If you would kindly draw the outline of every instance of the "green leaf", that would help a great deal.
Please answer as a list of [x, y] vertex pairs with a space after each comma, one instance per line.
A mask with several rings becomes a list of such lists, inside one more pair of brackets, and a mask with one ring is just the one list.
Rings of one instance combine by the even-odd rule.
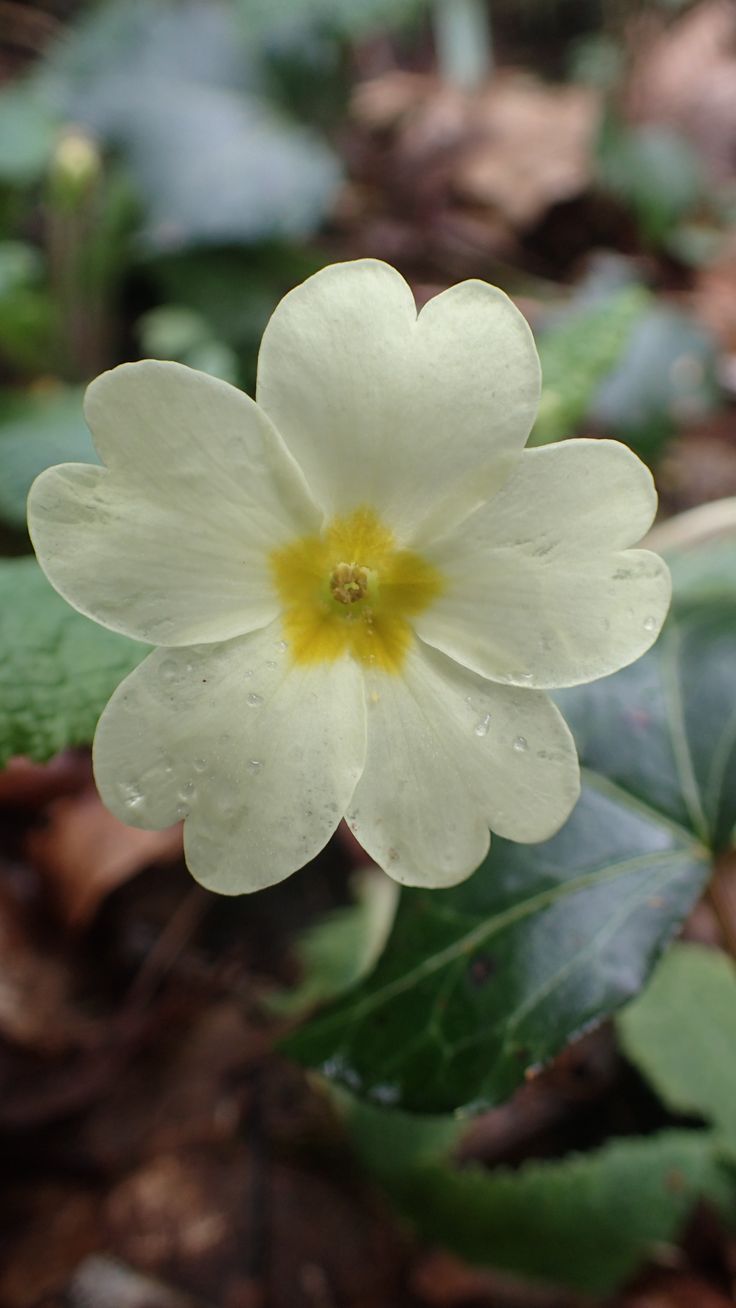
[[736, 1154], [736, 966], [724, 953], [695, 944], [678, 944], [662, 960], [647, 990], [617, 1018], [618, 1033], [625, 1053], [650, 1082], [668, 1108], [677, 1113], [702, 1116], [717, 1127], [732, 1156]]
[[324, 265], [324, 257], [312, 248], [299, 249], [282, 243], [248, 248], [198, 249], [151, 257], [147, 265], [149, 275], [159, 286], [161, 299], [192, 309], [208, 324], [214, 338], [227, 344], [241, 360], [240, 382], [250, 394], [255, 388], [258, 347], [265, 327], [280, 298], [294, 285], [305, 279]]
[[662, 126], [649, 124], [636, 127], [629, 127], [609, 121], [604, 127], [599, 148], [599, 172], [602, 186], [631, 207], [645, 237], [656, 244], [664, 241], [673, 227], [693, 209], [703, 194], [703, 182], [698, 158], [692, 146], [681, 136]]
[[196, 370], [205, 372], [237, 385], [239, 377], [238, 357], [228, 344], [217, 339], [206, 319], [195, 310], [185, 305], [161, 304], [145, 313], [138, 322], [142, 357], [151, 357], [178, 361]]
[[326, 1089], [339, 1114], [354, 1151], [365, 1170], [379, 1178], [385, 1186], [395, 1179], [399, 1183], [411, 1171], [427, 1165], [448, 1164], [467, 1127], [467, 1122], [460, 1116], [416, 1116], [394, 1109], [390, 1111], [370, 1105], [351, 1094], [328, 1083]]
[[120, 123], [118, 135], [147, 210], [144, 235], [155, 248], [166, 249], [190, 245], [256, 241], [265, 237], [290, 239], [307, 237], [318, 227], [336, 194], [341, 172], [332, 151], [310, 131], [274, 114], [261, 100], [221, 88], [198, 87], [183, 81], [141, 88]]
[[736, 539], [727, 538], [722, 540], [711, 541], [691, 548], [666, 551], [666, 558], [672, 574], [674, 586], [673, 601], [678, 611], [683, 611], [695, 605], [705, 604], [710, 606], [721, 604], [736, 606]]
[[305, 931], [296, 947], [303, 974], [300, 984], [295, 988], [272, 997], [269, 1007], [283, 1015], [294, 1015], [306, 1012], [328, 999], [336, 998], [354, 985], [372, 970], [384, 947], [394, 919], [400, 887], [378, 869], [371, 866], [359, 870], [350, 881], [355, 900], [352, 905], [336, 910], [328, 917]]
[[0, 244], [0, 298], [4, 301], [8, 294], [39, 282], [44, 273], [44, 262], [39, 250], [35, 247], [24, 242], [13, 240], [2, 240]]
[[560, 705], [573, 731], [587, 768], [606, 776], [608, 781], [658, 814], [692, 833], [714, 853], [731, 845], [736, 825], [736, 603], [703, 603], [679, 611], [677, 605], [654, 649], [638, 662], [605, 681], [560, 694]]
[[338, 158], [328, 143], [293, 119], [276, 114], [266, 100], [262, 48], [244, 39], [231, 8], [195, 0], [183, 5], [164, 0], [152, 7], [143, 0], [116, 0], [83, 16], [52, 53], [46, 74], [54, 87], [60, 112], [118, 151], [130, 170], [145, 211], [144, 234], [150, 247], [157, 250], [308, 235], [318, 226], [332, 202], [342, 175]]
[[562, 708], [575, 733], [583, 766], [584, 793], [569, 822], [550, 842], [526, 847], [495, 839], [489, 857], [469, 881], [448, 891], [403, 891], [394, 930], [373, 974], [355, 989], [288, 1038], [285, 1046], [295, 1057], [368, 1098], [427, 1113], [502, 1102], [520, 1082], [526, 1069], [550, 1060], [577, 1033], [606, 1016], [641, 989], [657, 957], [691, 907], [709, 874], [712, 852], [730, 843], [736, 822], [736, 606], [702, 604], [670, 620], [660, 641], [642, 660], [614, 676], [561, 695]]
[[648, 310], [651, 298], [640, 286], [627, 286], [600, 302], [584, 305], [568, 311], [541, 332], [537, 343], [542, 367], [543, 387], [538, 415], [530, 440], [531, 445], [544, 444], [574, 435], [589, 412], [599, 384], [619, 360], [630, 338], [634, 326]]
[[413, 1165], [398, 1168], [392, 1157], [391, 1143], [396, 1131], [382, 1139], [378, 1130], [368, 1131], [354, 1121], [352, 1131], [363, 1164], [381, 1180], [393, 1200], [426, 1239], [444, 1245], [468, 1261], [492, 1266], [539, 1281], [563, 1284], [588, 1294], [610, 1294], [664, 1243], [675, 1239], [698, 1198], [713, 1192], [721, 1194], [726, 1180], [715, 1159], [712, 1140], [707, 1132], [669, 1131], [648, 1139], [616, 1139], [597, 1151], [552, 1162], [528, 1163], [516, 1171], [501, 1169], [488, 1171], [476, 1165], [457, 1170], [439, 1161], [416, 1159]]
[[652, 461], [680, 423], [702, 419], [718, 402], [719, 390], [715, 377], [716, 355], [712, 339], [704, 329], [685, 314], [657, 304], [634, 325], [623, 353], [616, 366], [602, 382], [591, 409], [591, 415], [598, 429], [627, 440], [642, 457]]
[[348, 995], [286, 1040], [286, 1051], [342, 1084], [378, 1102], [431, 1113], [502, 1103], [522, 1080], [525, 1070], [552, 1057], [569, 1039], [638, 992], [657, 953], [691, 905], [707, 874], [707, 858], [692, 837], [599, 779], [592, 777], [572, 818], [557, 838], [531, 848], [496, 839], [488, 859], [468, 882], [451, 891], [403, 891], [393, 934], [372, 976]]
[[257, 37], [278, 36], [286, 29], [325, 28], [343, 37], [359, 38], [381, 29], [393, 30], [417, 18], [427, 7], [427, 0], [276, 0], [236, 0], [236, 8], [246, 32]]
[[15, 369], [26, 370], [31, 373], [48, 370], [55, 351], [55, 332], [58, 314], [49, 287], [44, 284], [45, 263], [40, 251], [36, 247], [20, 241], [1, 241], [0, 247], [0, 356]]
[[45, 393], [26, 393], [6, 398], [0, 409], [0, 463], [3, 469], [0, 484], [0, 519], [19, 529], [25, 525], [27, 495], [34, 478], [48, 466], [62, 462], [99, 462], [98, 458], [83, 418], [81, 389], [60, 387]]
[[106, 630], [75, 612], [51, 587], [33, 558], [0, 560], [0, 767], [16, 754], [43, 762], [65, 748], [90, 742], [99, 716], [116, 686], [148, 653], [148, 647]]
[[49, 162], [59, 127], [54, 114], [30, 80], [9, 87], [0, 94], [0, 181], [15, 185], [24, 185], [35, 182], [41, 177]]

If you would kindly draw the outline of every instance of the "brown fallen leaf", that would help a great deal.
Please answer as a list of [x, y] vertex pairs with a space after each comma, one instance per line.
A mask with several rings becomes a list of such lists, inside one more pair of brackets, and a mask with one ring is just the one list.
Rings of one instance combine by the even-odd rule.
[[97, 1247], [101, 1239], [99, 1194], [73, 1183], [66, 1186], [59, 1184], [38, 1184], [18, 1190], [6, 1190], [3, 1217], [3, 1233], [9, 1240], [0, 1276], [0, 1301], [4, 1308], [38, 1308], [48, 1294], [62, 1290], [82, 1258]]
[[658, 478], [660, 497], [672, 512], [680, 512], [708, 502], [736, 495], [736, 433], [732, 415], [727, 409], [723, 409], [683, 433], [678, 441], [672, 444], [661, 462]]
[[411, 1278], [411, 1290], [422, 1302], [435, 1308], [466, 1308], [482, 1304], [494, 1308], [576, 1308], [584, 1302], [578, 1296], [563, 1290], [536, 1286], [488, 1268], [471, 1267], [446, 1251], [430, 1251], [418, 1259]]
[[60, 796], [78, 791], [91, 782], [91, 762], [87, 751], [67, 750], [45, 764], [40, 764], [23, 757], [12, 757], [0, 772], [0, 806], [31, 808], [39, 807]]
[[470, 95], [423, 75], [392, 72], [363, 84], [354, 94], [353, 113], [362, 126], [391, 140], [400, 175], [437, 196], [444, 193], [462, 203], [483, 208], [516, 229], [528, 229], [554, 205], [583, 193], [591, 179], [593, 151], [601, 113], [600, 97], [594, 89], [581, 86], [550, 86], [529, 75], [511, 71], [499, 73], [490, 85]]
[[56, 1053], [84, 1041], [86, 1028], [84, 1021], [74, 1011], [70, 1001], [70, 973], [62, 958], [38, 942], [27, 913], [22, 905], [18, 904], [4, 884], [0, 881], [0, 1034], [11, 1043], [44, 1055]]
[[248, 1024], [235, 1001], [223, 999], [194, 1014], [191, 1020], [168, 1018], [165, 1037], [157, 1042], [154, 1055], [132, 1059], [78, 1131], [79, 1156], [93, 1160], [94, 1166], [112, 1171], [154, 1154], [177, 1155], [188, 1148], [227, 1145], [237, 1135], [247, 1094], [246, 1086], [249, 1069], [263, 1058], [268, 1035]]
[[81, 928], [92, 918], [103, 899], [114, 889], [152, 864], [173, 862], [182, 856], [182, 834], [180, 825], [158, 831], [148, 831], [125, 826], [104, 807], [96, 791], [91, 786], [78, 795], [57, 800], [49, 806], [46, 826], [30, 831], [27, 837], [27, 852], [51, 888], [61, 917], [70, 928]]
[[731, 182], [736, 148], [736, 6], [732, 0], [706, 0], [690, 9], [674, 22], [667, 23], [663, 16], [645, 12], [631, 26], [628, 40], [631, 69], [625, 101], [627, 112], [633, 120], [659, 123], [677, 129], [696, 147], [699, 157], [716, 180]]
[[118, 1255], [144, 1270], [172, 1277], [181, 1283], [192, 1284], [199, 1261], [209, 1265], [237, 1261], [237, 1219], [243, 1208], [247, 1184], [247, 1160], [243, 1152], [238, 1169], [231, 1166], [228, 1158], [214, 1158], [203, 1150], [157, 1155], [119, 1183], [108, 1197], [105, 1214], [110, 1241]]
[[475, 138], [460, 153], [452, 178], [457, 193], [473, 202], [485, 204], [501, 212], [515, 228], [525, 230], [534, 225], [553, 206], [581, 194], [591, 181], [593, 151], [600, 118], [600, 102], [596, 91], [584, 86], [548, 86], [529, 76], [511, 73], [498, 77], [476, 105], [472, 116]]
[[643, 1288], [622, 1300], [622, 1308], [733, 1308], [733, 1299], [719, 1291], [701, 1277], [677, 1271], [651, 1274], [647, 1279]]

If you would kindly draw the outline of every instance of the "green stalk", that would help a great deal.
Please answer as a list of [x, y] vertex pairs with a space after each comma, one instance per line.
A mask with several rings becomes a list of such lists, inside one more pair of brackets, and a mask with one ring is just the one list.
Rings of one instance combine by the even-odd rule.
[[485, 0], [433, 0], [433, 29], [438, 70], [444, 81], [460, 90], [473, 91], [489, 81], [493, 71], [492, 33], [489, 10]]

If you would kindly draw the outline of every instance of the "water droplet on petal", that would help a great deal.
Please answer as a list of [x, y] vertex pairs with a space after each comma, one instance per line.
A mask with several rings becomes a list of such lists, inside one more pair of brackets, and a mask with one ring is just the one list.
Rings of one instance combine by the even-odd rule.
[[253, 669], [248, 669], [243, 672], [243, 677], [245, 678], [249, 678], [253, 676]]
[[263, 761], [258, 759], [251, 759], [248, 764], [248, 771], [255, 775], [260, 772], [263, 766]]
[[246, 701], [249, 706], [254, 708], [260, 706], [263, 702], [263, 697], [254, 692], [248, 694]]
[[474, 725], [474, 734], [479, 737], [485, 737], [488, 733], [491, 720], [491, 715], [487, 713]]
[[267, 660], [266, 667], [270, 670], [275, 670], [279, 667], [277, 661], [273, 660]]
[[176, 820], [182, 820], [188, 816], [189, 812], [189, 806], [185, 803], [179, 803], [175, 810], [175, 816]]
[[512, 748], [519, 753], [525, 752], [528, 748], [528, 742], [526, 738], [522, 736], [518, 736], [514, 739]]
[[285, 652], [288, 647], [288, 642], [284, 640], [281, 640], [277, 642], [276, 648], [281, 652]]
[[195, 759], [193, 764], [194, 770], [200, 773], [205, 772], [207, 765], [207, 760], [202, 757]]
[[126, 784], [123, 788], [125, 807], [132, 810], [140, 807], [144, 801], [144, 796], [136, 784], [131, 782]]
[[657, 626], [657, 619], [653, 616], [649, 616], [644, 619], [643, 627], [647, 632], [651, 632], [655, 630]]

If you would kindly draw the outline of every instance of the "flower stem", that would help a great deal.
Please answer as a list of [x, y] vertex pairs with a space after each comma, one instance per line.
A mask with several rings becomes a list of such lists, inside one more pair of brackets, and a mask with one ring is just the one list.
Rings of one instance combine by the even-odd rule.
[[443, 80], [461, 90], [474, 91], [490, 79], [493, 70], [492, 33], [489, 11], [485, 0], [433, 0], [433, 29], [438, 70]]

